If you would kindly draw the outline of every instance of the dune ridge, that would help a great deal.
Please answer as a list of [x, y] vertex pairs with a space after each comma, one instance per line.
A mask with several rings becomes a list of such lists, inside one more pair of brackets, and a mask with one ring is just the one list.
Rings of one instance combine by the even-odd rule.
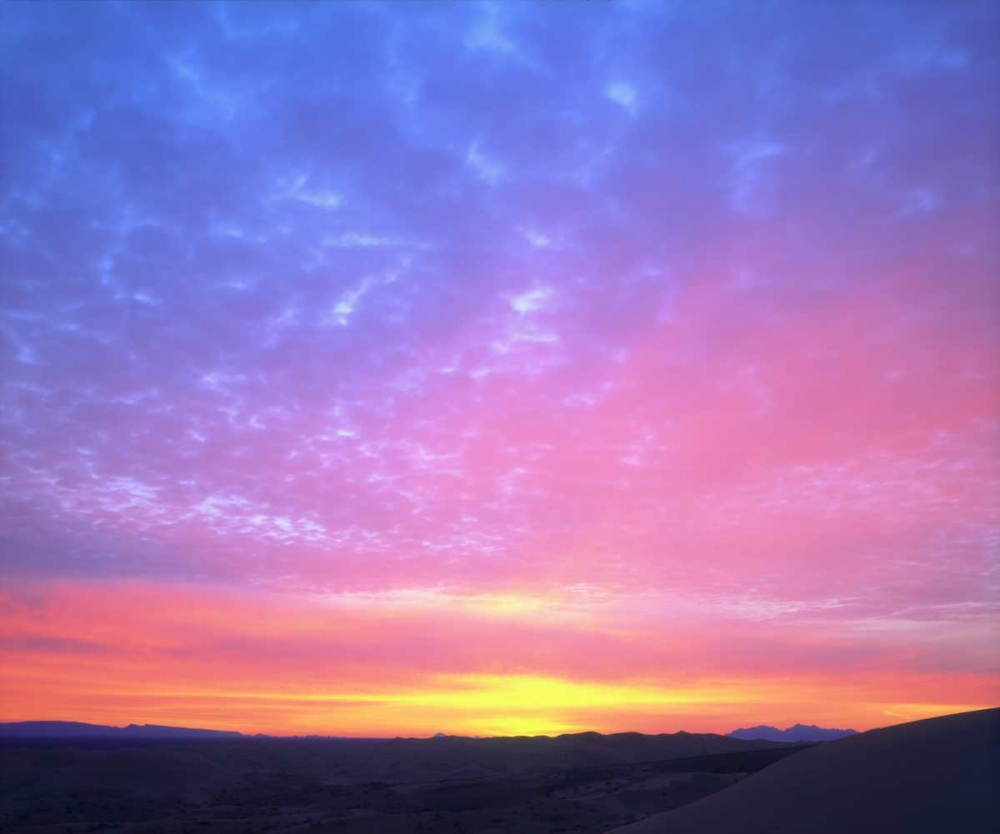
[[992, 834], [1000, 815], [1000, 707], [912, 722], [871, 731], [815, 746], [784, 760], [724, 790], [679, 809], [658, 814], [628, 826], [612, 829], [617, 834], [784, 834], [896, 833], [903, 834]]

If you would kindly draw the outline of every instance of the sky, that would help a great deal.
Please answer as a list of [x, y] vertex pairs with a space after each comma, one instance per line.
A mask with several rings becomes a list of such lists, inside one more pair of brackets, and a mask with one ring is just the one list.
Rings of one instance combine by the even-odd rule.
[[0, 6], [2, 196], [0, 200], [0, 720], [69, 720], [366, 736], [555, 734], [574, 731], [719, 732], [761, 723], [867, 728], [1000, 703], [1000, 8], [996, 2], [550, 2], [498, 3], [9, 3]]

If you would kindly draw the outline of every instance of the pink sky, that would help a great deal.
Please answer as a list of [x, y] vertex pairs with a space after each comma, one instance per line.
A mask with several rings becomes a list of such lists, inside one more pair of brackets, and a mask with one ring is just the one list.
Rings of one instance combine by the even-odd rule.
[[579, 730], [718, 731], [759, 723], [867, 727], [992, 705], [1000, 700], [997, 567], [1000, 524], [1000, 113], [996, 6], [792, 4], [672, 7], [640, 4], [395, 5], [213, 6], [133, 3], [6, 9], [3, 241], [0, 720], [51, 719], [198, 725], [258, 732], [382, 735], [550, 733]]

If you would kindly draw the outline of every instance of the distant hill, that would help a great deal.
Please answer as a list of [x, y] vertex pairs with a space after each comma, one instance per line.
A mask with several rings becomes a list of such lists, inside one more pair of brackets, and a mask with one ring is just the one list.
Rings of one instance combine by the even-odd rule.
[[895, 831], [910, 834], [940, 834], [945, 831], [966, 834], [995, 834], [1000, 806], [1000, 709], [989, 709], [923, 720], [870, 731], [808, 748], [699, 801], [615, 830], [621, 834], [793, 834], [808, 832], [812, 834], [884, 834]]
[[105, 829], [131, 834], [212, 830], [236, 831], [336, 831], [385, 834], [485, 832], [603, 831], [636, 818], [699, 799], [785, 757], [799, 756], [808, 745], [749, 742], [717, 735], [572, 734], [555, 737], [362, 739], [312, 738], [132, 739], [121, 730], [111, 738], [6, 738], [0, 743], [0, 829], [6, 834], [28, 834]]
[[796, 724], [783, 730], [771, 726], [762, 725], [749, 728], [740, 728], [729, 733], [728, 737], [745, 740], [764, 740], [780, 742], [812, 742], [829, 741], [857, 734], [857, 730], [849, 729], [828, 729], [813, 725]]
[[228, 739], [247, 737], [239, 732], [151, 725], [141, 725], [131, 724], [125, 727], [106, 726], [79, 722], [55, 721], [30, 721], [26, 722], [0, 723], [0, 739], [151, 739], [207, 739], [211, 738]]
[[[538, 757], [567, 767], [578, 759], [589, 763], [650, 760], [709, 755], [769, 747], [790, 739], [744, 738], [737, 735], [694, 734], [681, 731], [674, 734], [646, 735], [635, 731], [605, 735], [592, 731], [555, 736], [475, 737], [436, 734], [429, 739], [398, 738], [394, 739], [342, 739], [335, 736], [310, 735], [293, 737], [302, 740], [335, 740], [346, 743], [377, 742], [393, 742], [408, 745], [430, 742], [438, 749], [480, 751], [486, 755], [524, 755], [530, 760]], [[240, 732], [143, 724], [132, 724], [122, 727], [65, 721], [26, 721], [0, 724], [0, 740], [33, 739], [50, 741], [69, 740], [120, 741], [218, 739], [223, 740], [276, 738], [261, 734], [247, 735]]]
[[[555, 759], [566, 757], [607, 762], [708, 755], [769, 747], [774, 743], [769, 740], [754, 738], [751, 744], [735, 735], [695, 734], [680, 731], [674, 734], [645, 735], [634, 731], [606, 735], [590, 731], [554, 736], [469, 737], [438, 733], [430, 738], [361, 739], [322, 735], [294, 736], [301, 740], [336, 740], [342, 742], [393, 742], [408, 745], [429, 741], [439, 748], [493, 751], [530, 751], [529, 759], [539, 754]], [[248, 735], [237, 732], [143, 724], [131, 724], [121, 727], [66, 721], [26, 721], [0, 724], [0, 739], [78, 740], [159, 740], [280, 738], [262, 734]]]
[[529, 736], [474, 738], [459, 736], [438, 736], [427, 739], [401, 739], [396, 741], [403, 748], [434, 750], [435, 755], [454, 756], [464, 751], [467, 758], [490, 767], [501, 762], [538, 767], [565, 767], [663, 760], [728, 753], [783, 746], [766, 740], [747, 741], [714, 734], [694, 734], [681, 731], [673, 734], [648, 735], [635, 732], [604, 734], [593, 732], [570, 733], [557, 736]]

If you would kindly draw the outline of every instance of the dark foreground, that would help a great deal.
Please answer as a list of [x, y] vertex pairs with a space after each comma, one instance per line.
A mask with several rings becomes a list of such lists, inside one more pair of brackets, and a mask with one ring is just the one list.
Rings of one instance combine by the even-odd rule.
[[689, 735], [659, 736], [581, 734], [553, 739], [444, 739], [365, 741], [256, 739], [135, 743], [6, 741], [0, 747], [0, 830], [6, 832], [234, 832], [341, 832], [381, 834], [548, 834], [556, 832], [599, 832], [700, 799], [807, 747]]
[[622, 829], [620, 834], [846, 834], [996, 834], [1000, 828], [1000, 709], [989, 709], [933, 718], [870, 731], [817, 746], [775, 764], [721, 792], [681, 808], [656, 815]]

